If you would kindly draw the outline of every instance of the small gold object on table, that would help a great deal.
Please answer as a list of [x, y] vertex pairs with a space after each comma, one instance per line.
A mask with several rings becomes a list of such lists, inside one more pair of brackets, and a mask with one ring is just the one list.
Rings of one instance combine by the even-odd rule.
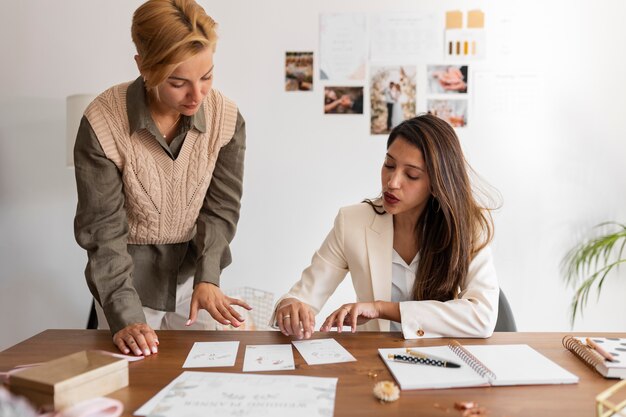
[[[626, 380], [623, 380], [615, 384], [596, 396], [597, 417], [605, 417], [622, 416], [626, 417]], [[611, 401], [611, 397], [616, 396], [617, 392], [623, 399], [616, 404]]]

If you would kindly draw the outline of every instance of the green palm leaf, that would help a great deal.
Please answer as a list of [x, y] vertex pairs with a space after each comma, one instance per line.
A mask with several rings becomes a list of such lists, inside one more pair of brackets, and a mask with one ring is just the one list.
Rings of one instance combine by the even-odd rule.
[[561, 266], [566, 284], [575, 289], [571, 305], [571, 324], [574, 324], [577, 313], [581, 314], [588, 301], [591, 289], [597, 286], [597, 294], [599, 298], [602, 287], [608, 274], [615, 268], [626, 261], [623, 255], [626, 244], [626, 225], [614, 222], [604, 222], [595, 228], [609, 228], [611, 232], [582, 242], [567, 253], [562, 262]]

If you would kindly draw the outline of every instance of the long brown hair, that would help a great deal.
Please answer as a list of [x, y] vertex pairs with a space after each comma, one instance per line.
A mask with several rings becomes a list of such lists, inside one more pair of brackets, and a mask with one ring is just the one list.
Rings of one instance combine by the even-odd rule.
[[[493, 224], [489, 209], [480, 205], [474, 196], [468, 172], [470, 168], [465, 159], [456, 133], [448, 123], [430, 114], [425, 114], [402, 122], [392, 130], [387, 142], [387, 149], [396, 139], [401, 138], [415, 146], [422, 152], [431, 183], [431, 196], [429, 201], [417, 222], [415, 233], [420, 255], [412, 297], [416, 300], [431, 300], [446, 301], [456, 298], [458, 290], [467, 276], [469, 265], [474, 256], [490, 242], [493, 236]], [[378, 206], [369, 201], [377, 214], [383, 214]]]

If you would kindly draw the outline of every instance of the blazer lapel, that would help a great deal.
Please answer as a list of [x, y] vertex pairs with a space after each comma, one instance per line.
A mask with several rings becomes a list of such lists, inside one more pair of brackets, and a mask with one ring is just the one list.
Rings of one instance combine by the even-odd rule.
[[391, 297], [392, 273], [393, 228], [393, 216], [388, 213], [383, 215], [375, 215], [372, 223], [366, 230], [367, 249], [368, 255], [374, 300], [390, 301]]

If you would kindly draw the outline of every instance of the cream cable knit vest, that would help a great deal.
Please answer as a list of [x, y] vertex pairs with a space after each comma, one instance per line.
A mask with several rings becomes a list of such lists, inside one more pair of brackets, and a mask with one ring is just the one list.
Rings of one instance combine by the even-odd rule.
[[128, 244], [165, 244], [185, 242], [194, 237], [196, 221], [211, 179], [220, 148], [230, 141], [234, 133], [237, 116], [236, 104], [213, 88], [204, 100], [207, 132], [202, 133], [192, 128], [188, 133], [177, 158], [172, 160], [150, 132], [144, 129], [130, 135], [126, 104], [126, 92], [130, 82], [110, 88], [97, 97], [86, 110], [85, 114], [95, 133], [107, 158], [114, 162], [122, 174], [129, 231]]

